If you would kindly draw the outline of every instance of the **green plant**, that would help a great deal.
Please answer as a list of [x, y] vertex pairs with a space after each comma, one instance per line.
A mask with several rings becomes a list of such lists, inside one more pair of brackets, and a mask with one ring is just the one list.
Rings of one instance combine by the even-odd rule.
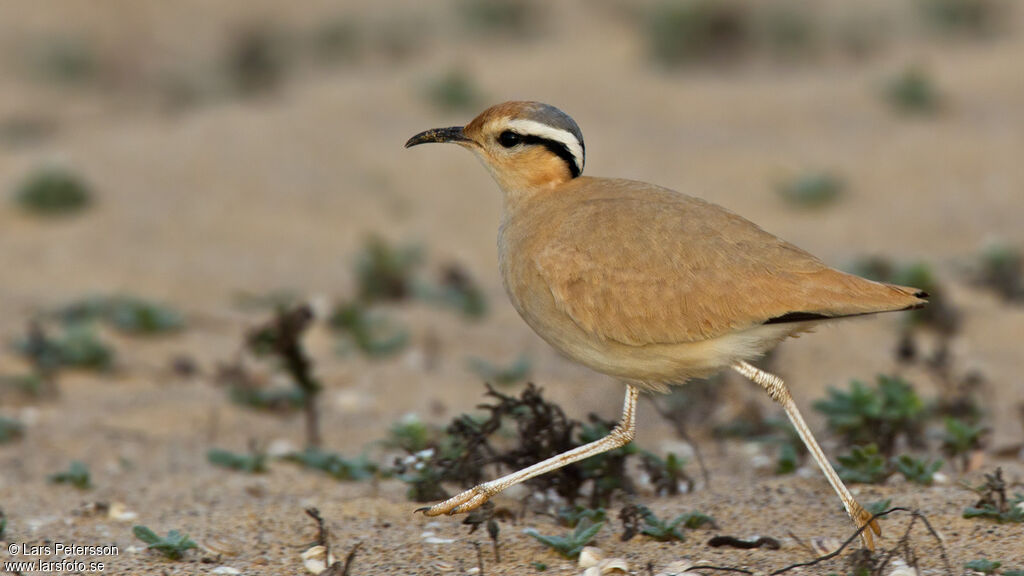
[[815, 402], [814, 408], [827, 415], [829, 429], [842, 436], [849, 445], [876, 443], [884, 454], [891, 454], [898, 436], [905, 435], [912, 443], [916, 442], [921, 434], [924, 416], [924, 405], [910, 384], [901, 378], [878, 375], [875, 388], [858, 381], [852, 381], [848, 392], [829, 388], [828, 398]]
[[417, 296], [425, 300], [436, 302], [452, 308], [462, 313], [466, 317], [475, 319], [483, 317], [487, 311], [487, 304], [482, 290], [465, 270], [456, 264], [448, 264], [442, 268], [440, 284], [436, 287], [421, 284], [416, 287]]
[[460, 0], [456, 7], [466, 29], [474, 33], [490, 36], [496, 33], [514, 37], [523, 37], [533, 35], [544, 20], [540, 10], [542, 5], [534, 0]]
[[37, 215], [48, 216], [64, 215], [78, 212], [87, 207], [92, 201], [92, 192], [89, 186], [78, 176], [67, 169], [52, 166], [37, 169], [15, 189], [14, 199], [24, 209]]
[[147, 549], [156, 550], [168, 558], [174, 560], [180, 560], [188, 550], [198, 548], [197, 544], [189, 538], [188, 534], [182, 534], [176, 530], [169, 531], [166, 537], [161, 537], [145, 526], [137, 525], [133, 527], [133, 533], [136, 538], [147, 544]]
[[475, 82], [472, 76], [462, 69], [451, 69], [427, 82], [424, 93], [428, 101], [437, 109], [442, 112], [454, 112], [474, 110], [478, 108], [483, 98], [481, 91]]
[[240, 454], [221, 449], [212, 449], [207, 452], [207, 460], [212, 464], [226, 468], [251, 473], [262, 473], [267, 471], [266, 462], [266, 454], [258, 450], [253, 450], [248, 454]]
[[356, 22], [347, 18], [336, 18], [325, 21], [314, 31], [311, 42], [314, 54], [322, 62], [330, 64], [350, 62], [356, 59], [360, 50], [360, 31]]
[[684, 526], [689, 529], [697, 529], [706, 525], [715, 528], [719, 528], [714, 518], [711, 516], [698, 511], [694, 511], [682, 515]]
[[996, 0], [918, 0], [920, 11], [926, 23], [938, 32], [982, 36], [992, 33], [1000, 20], [1002, 4]]
[[69, 484], [79, 489], [84, 490], [92, 487], [89, 470], [87, 466], [82, 462], [77, 460], [71, 462], [68, 470], [50, 475], [48, 478], [50, 482]]
[[891, 499], [885, 499], [883, 500], [869, 502], [865, 507], [866, 511], [873, 516], [881, 514], [890, 508], [891, 503]]
[[512, 364], [505, 366], [498, 366], [479, 358], [470, 358], [468, 362], [469, 369], [487, 382], [491, 382], [498, 385], [509, 385], [529, 379], [532, 368], [529, 358], [525, 355], [521, 355]]
[[778, 55], [784, 57], [794, 57], [804, 55], [809, 52], [817, 39], [812, 18], [805, 6], [789, 2], [785, 2], [766, 6], [761, 18], [760, 28], [770, 48]]
[[676, 495], [680, 493], [680, 484], [685, 485], [688, 491], [692, 490], [694, 482], [685, 471], [686, 459], [681, 458], [670, 452], [663, 459], [652, 453], [645, 451], [641, 451], [641, 464], [644, 471], [648, 474], [657, 494]]
[[591, 524], [604, 523], [608, 517], [605, 508], [588, 508], [578, 505], [560, 507], [556, 512], [556, 518], [560, 525], [571, 528], [575, 528], [584, 519], [590, 522]]
[[339, 305], [332, 313], [329, 320], [330, 327], [338, 333], [346, 335], [356, 348], [368, 356], [375, 358], [390, 356], [404, 349], [409, 343], [409, 333], [401, 326], [378, 311], [371, 311], [359, 301], [348, 304]]
[[789, 204], [802, 208], [819, 208], [833, 203], [839, 199], [845, 187], [843, 180], [834, 173], [826, 171], [811, 171], [783, 183], [777, 187], [778, 194]]
[[839, 465], [835, 468], [842, 480], [848, 483], [866, 483], [871, 484], [883, 482], [891, 474], [885, 458], [879, 451], [877, 445], [871, 444], [865, 446], [852, 446], [850, 453], [838, 457]]
[[965, 470], [970, 453], [981, 448], [984, 436], [987, 432], [987, 428], [979, 424], [973, 424], [959, 419], [946, 417], [944, 425], [944, 431], [942, 437], [942, 450], [948, 457], [958, 459], [961, 464], [961, 469]]
[[232, 385], [230, 389], [230, 397], [233, 402], [242, 406], [275, 412], [285, 412], [301, 408], [305, 402], [306, 394], [303, 390], [293, 387], [284, 388], [274, 387], [267, 388], [238, 385]]
[[407, 414], [389, 428], [388, 438], [384, 441], [384, 445], [393, 448], [399, 448], [411, 454], [428, 449], [437, 439], [437, 431], [429, 427], [415, 414]]
[[539, 534], [534, 528], [528, 528], [524, 532], [565, 557], [571, 559], [578, 557], [583, 548], [590, 543], [604, 526], [602, 522], [592, 523], [587, 519], [583, 519], [577, 525], [573, 531], [564, 536], [547, 536]]
[[994, 574], [1002, 566], [1001, 562], [988, 560], [989, 559], [976, 559], [967, 562], [963, 565], [966, 569], [987, 574]]
[[680, 530], [680, 526], [686, 519], [685, 515], [681, 515], [670, 521], [661, 520], [648, 508], [644, 506], [639, 506], [639, 510], [643, 518], [644, 524], [641, 528], [641, 533], [650, 537], [660, 542], [679, 541], [684, 541], [685, 537]]
[[303, 407], [306, 427], [306, 447], [317, 447], [320, 443], [319, 420], [316, 403], [323, 387], [314, 374], [313, 364], [304, 347], [302, 337], [313, 321], [313, 311], [306, 305], [288, 309], [279, 309], [271, 320], [249, 332], [245, 339], [245, 345], [256, 356], [273, 358], [290, 379], [294, 387], [302, 392]]
[[366, 240], [363, 249], [357, 257], [356, 266], [356, 274], [358, 298], [363, 302], [394, 301], [405, 299], [413, 293], [413, 277], [422, 260], [422, 249], [416, 245], [393, 246], [381, 237], [371, 236]]
[[978, 273], [977, 282], [994, 290], [1002, 297], [1007, 300], [1015, 300], [1024, 299], [1024, 254], [1019, 250], [1008, 245], [994, 244], [985, 249], [980, 256], [980, 269]]
[[934, 474], [943, 466], [943, 460], [937, 460], [934, 461], [915, 458], [909, 455], [901, 455], [895, 460], [896, 470], [908, 480], [915, 483], [928, 486], [932, 485]]
[[336, 479], [342, 481], [359, 481], [371, 478], [378, 472], [378, 466], [369, 460], [365, 454], [355, 458], [347, 459], [337, 454], [310, 447], [301, 452], [294, 452], [286, 456], [287, 460], [295, 462], [307, 468], [320, 470], [327, 473]]
[[83, 38], [66, 36], [53, 38], [38, 47], [35, 52], [35, 65], [46, 79], [66, 85], [81, 84], [95, 77], [99, 68], [99, 64], [92, 46]]
[[64, 326], [63, 335], [55, 338], [48, 335], [40, 324], [30, 324], [29, 333], [25, 338], [14, 342], [14, 349], [28, 359], [44, 375], [54, 372], [62, 368], [77, 368], [97, 370], [107, 370], [111, 368], [114, 360], [114, 352], [95, 333], [87, 323], [77, 323]]
[[979, 500], [973, 505], [964, 509], [963, 518], [985, 518], [994, 520], [999, 523], [1007, 522], [1020, 523], [1024, 522], [1024, 494], [1018, 492], [1012, 500], [1007, 497], [1006, 487], [1001, 468], [997, 468], [993, 474], [985, 474], [985, 482], [978, 486], [969, 488], [980, 496]]
[[3, 417], [0, 417], [0, 444], [7, 443], [19, 438], [23, 435], [24, 427], [19, 421]]
[[750, 48], [753, 34], [749, 16], [743, 6], [735, 2], [716, 2], [712, 0], [666, 0], [653, 7], [645, 19], [645, 35], [650, 56], [657, 64], [667, 67], [673, 67], [704, 60], [718, 60], [734, 56]]
[[925, 70], [915, 67], [906, 69], [889, 80], [885, 86], [884, 94], [891, 107], [898, 112], [910, 114], [933, 114], [940, 108], [941, 100], [938, 90], [930, 76]]
[[57, 311], [57, 315], [63, 322], [75, 324], [96, 320], [102, 320], [124, 333], [142, 335], [152, 335], [180, 331], [185, 325], [185, 318], [178, 310], [133, 296], [123, 295], [89, 297], [69, 304]]
[[283, 80], [288, 62], [288, 55], [283, 37], [268, 26], [258, 26], [241, 31], [232, 41], [228, 48], [226, 64], [226, 74], [237, 92], [244, 95], [268, 92], [278, 87]]

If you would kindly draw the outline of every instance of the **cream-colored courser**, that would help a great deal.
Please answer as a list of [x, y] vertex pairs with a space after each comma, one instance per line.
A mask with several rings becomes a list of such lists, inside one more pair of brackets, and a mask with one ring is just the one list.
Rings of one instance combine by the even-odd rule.
[[810, 254], [770, 234], [744, 218], [706, 201], [643, 182], [582, 176], [585, 146], [577, 124], [559, 109], [538, 102], [507, 102], [487, 109], [466, 126], [428, 130], [410, 138], [405, 147], [431, 142], [450, 142], [471, 150], [490, 172], [504, 193], [504, 211], [498, 238], [500, 269], [508, 295], [519, 314], [545, 341], [569, 357], [597, 371], [622, 379], [628, 386], [622, 420], [607, 437], [474, 488], [423, 511], [429, 516], [471, 511], [507, 487], [593, 455], [625, 445], [634, 438], [636, 402], [639, 390], [665, 392], [667, 387], [731, 367], [763, 387], [783, 408], [859, 529], [865, 546], [873, 548], [872, 532], [880, 534], [878, 525], [847, 490], [810, 432], [782, 380], [747, 363], [784, 339], [832, 319], [924, 306], [926, 294], [916, 289], [879, 283], [834, 270]]

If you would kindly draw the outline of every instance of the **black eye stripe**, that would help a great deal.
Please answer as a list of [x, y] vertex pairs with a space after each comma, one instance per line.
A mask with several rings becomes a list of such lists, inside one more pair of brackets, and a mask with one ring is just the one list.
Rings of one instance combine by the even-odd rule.
[[580, 176], [581, 171], [577, 164], [577, 159], [565, 144], [554, 140], [533, 135], [516, 133], [510, 130], [507, 130], [498, 135], [497, 141], [505, 148], [512, 148], [520, 144], [535, 145], [540, 145], [563, 160], [567, 165], [573, 178]]
[[521, 138], [523, 143], [539, 145], [543, 146], [549, 151], [563, 160], [567, 165], [573, 178], [580, 176], [581, 172], [576, 158], [565, 144], [557, 141], [536, 136], [530, 135], [523, 135]]

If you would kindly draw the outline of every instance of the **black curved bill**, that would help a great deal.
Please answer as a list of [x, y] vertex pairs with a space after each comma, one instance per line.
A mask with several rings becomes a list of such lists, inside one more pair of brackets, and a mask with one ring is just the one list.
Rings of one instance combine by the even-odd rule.
[[453, 126], [455, 127], [439, 128], [424, 131], [410, 138], [405, 144], [405, 149], [420, 144], [427, 143], [464, 142], [469, 140], [464, 134], [462, 126]]

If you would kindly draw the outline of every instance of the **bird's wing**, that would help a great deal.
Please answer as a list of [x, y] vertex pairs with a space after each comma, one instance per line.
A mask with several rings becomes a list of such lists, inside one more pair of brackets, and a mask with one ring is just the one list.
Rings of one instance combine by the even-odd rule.
[[771, 235], [750, 222], [716, 205], [659, 188], [659, 193], [588, 199], [576, 204], [534, 255], [534, 264], [550, 290], [557, 307], [569, 316], [580, 328], [602, 338], [630, 345], [681, 343], [705, 340], [760, 324], [870, 313], [907, 307], [920, 302], [901, 288], [875, 283], [831, 269], [810, 254]]

